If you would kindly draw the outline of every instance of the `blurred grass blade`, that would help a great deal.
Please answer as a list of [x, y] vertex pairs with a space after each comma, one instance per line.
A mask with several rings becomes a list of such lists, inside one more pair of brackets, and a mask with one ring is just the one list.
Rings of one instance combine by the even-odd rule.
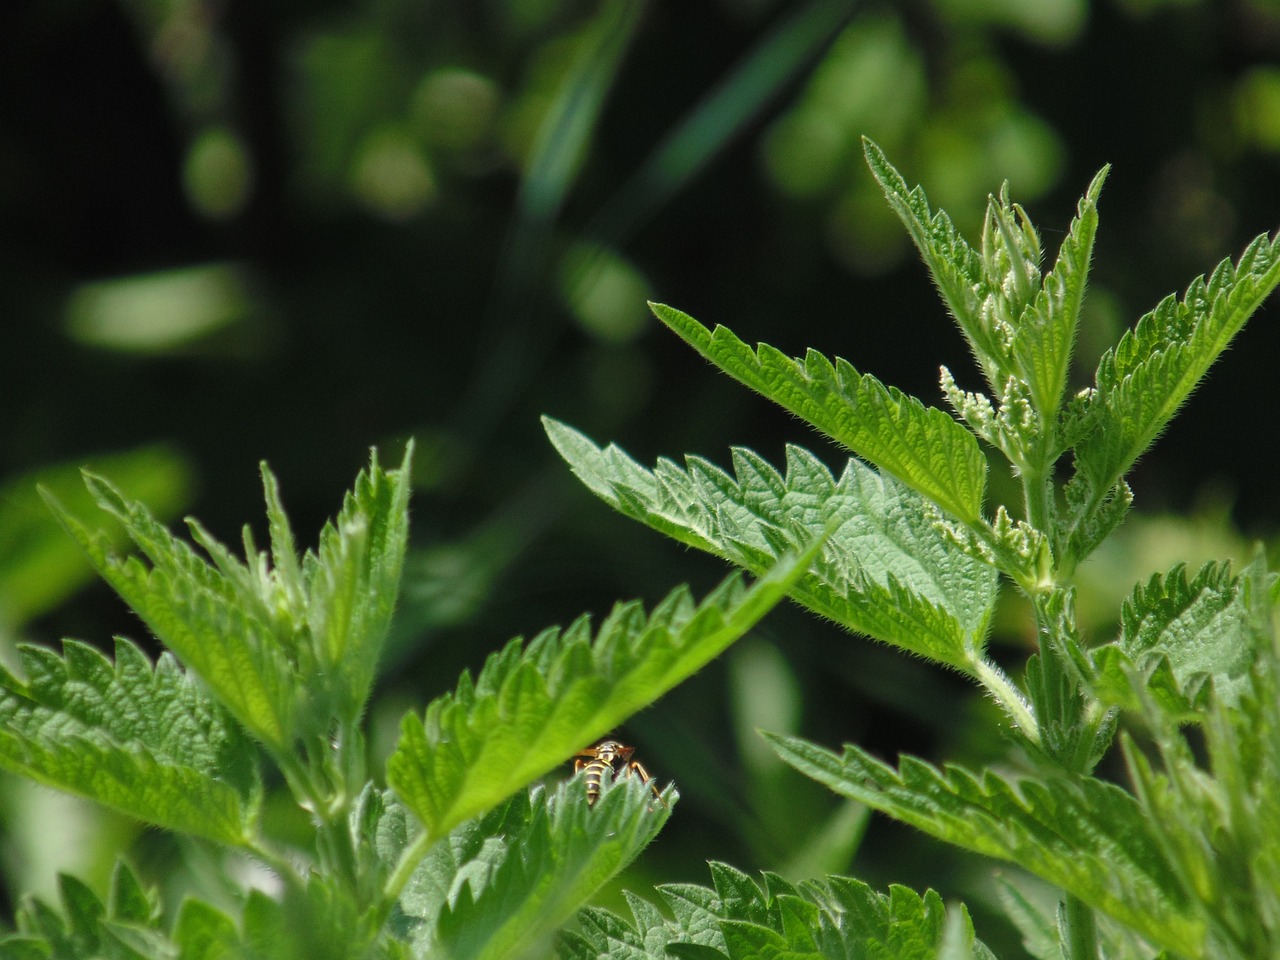
[[511, 399], [534, 367], [529, 359], [531, 291], [543, 275], [549, 248], [545, 238], [575, 177], [589, 137], [596, 128], [605, 96], [615, 77], [642, 10], [638, 0], [608, 0], [587, 32], [574, 62], [540, 126], [526, 164], [526, 172], [517, 198], [516, 215], [505, 238], [483, 327], [475, 341], [494, 345], [485, 353], [458, 406], [459, 432], [477, 445], [501, 418]]
[[606, 93], [615, 78], [624, 53], [635, 28], [642, 5], [634, 0], [612, 0], [605, 4], [583, 43], [582, 49], [539, 130], [532, 149], [517, 202], [516, 231], [525, 225], [542, 226], [554, 217], [572, 182], [587, 142], [597, 123]]
[[617, 196], [601, 211], [586, 234], [606, 246], [618, 243], [697, 175], [718, 151], [731, 141], [800, 70], [811, 64], [849, 18], [854, 7], [848, 0], [813, 0], [771, 31], [727, 77], [714, 87], [667, 135]]

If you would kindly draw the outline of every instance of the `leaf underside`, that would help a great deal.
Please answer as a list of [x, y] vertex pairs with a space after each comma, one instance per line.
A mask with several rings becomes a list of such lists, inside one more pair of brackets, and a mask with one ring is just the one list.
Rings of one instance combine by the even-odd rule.
[[793, 550], [826, 529], [831, 531], [819, 557], [791, 588], [792, 599], [847, 628], [967, 672], [981, 654], [999, 584], [994, 568], [962, 552], [951, 543], [923, 496], [852, 458], [837, 480], [810, 452], [788, 445], [785, 475], [750, 450], [733, 449], [733, 475], [701, 458], [688, 456], [684, 467], [664, 458], [650, 471], [613, 445], [600, 449], [581, 433], [548, 418], [544, 424], [557, 449], [588, 488], [620, 512], [686, 544], [721, 557], [754, 572], [765, 570], [786, 550]]
[[1133, 796], [1115, 786], [1090, 778], [1009, 781], [989, 770], [977, 775], [955, 765], [940, 769], [915, 758], [902, 756], [897, 771], [850, 744], [841, 756], [800, 739], [765, 734], [784, 761], [838, 793], [853, 798], [944, 841], [989, 856], [1019, 864], [1172, 951], [1196, 954], [1205, 937], [1204, 923], [1188, 911], [1185, 895], [1164, 854], [1157, 830]]

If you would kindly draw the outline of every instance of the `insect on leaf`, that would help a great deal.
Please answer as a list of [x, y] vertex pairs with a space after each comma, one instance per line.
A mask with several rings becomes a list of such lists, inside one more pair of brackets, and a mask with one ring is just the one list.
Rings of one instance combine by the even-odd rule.
[[821, 547], [820, 539], [804, 552], [786, 557], [749, 587], [733, 576], [697, 604], [685, 588], [677, 589], [647, 614], [638, 602], [619, 603], [593, 634], [587, 617], [566, 628], [544, 631], [526, 645], [518, 638], [490, 657], [474, 682], [464, 673], [455, 691], [432, 702], [422, 717], [409, 714], [402, 720], [400, 741], [387, 764], [387, 781], [433, 836], [443, 836], [463, 821], [481, 813], [560, 764], [697, 671], [750, 629], [784, 596]]

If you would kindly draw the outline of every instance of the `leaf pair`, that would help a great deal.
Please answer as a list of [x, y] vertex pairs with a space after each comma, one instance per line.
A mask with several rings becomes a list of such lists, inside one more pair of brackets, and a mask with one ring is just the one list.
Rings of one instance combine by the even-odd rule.
[[272, 474], [263, 466], [271, 544], [271, 556], [257, 551], [246, 527], [244, 561], [235, 557], [192, 520], [189, 526], [210, 560], [168, 533], [141, 504], [126, 500], [104, 480], [87, 474], [86, 481], [100, 508], [120, 521], [145, 558], [115, 556], [103, 534], [89, 531], [50, 497], [50, 503], [97, 569], [162, 642], [206, 683], [218, 701], [255, 737], [279, 757], [288, 756], [295, 741], [323, 734], [335, 723], [353, 723], [366, 701], [395, 600], [407, 537], [408, 452], [399, 471], [383, 471], [375, 457], [345, 501], [337, 520], [323, 530], [317, 552], [307, 551], [300, 563]]

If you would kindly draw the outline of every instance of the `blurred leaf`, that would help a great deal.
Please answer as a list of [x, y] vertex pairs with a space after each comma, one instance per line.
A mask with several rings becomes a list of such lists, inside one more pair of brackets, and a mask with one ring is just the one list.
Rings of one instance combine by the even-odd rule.
[[[163, 933], [157, 898], [141, 887], [135, 874], [121, 861], [113, 873], [109, 901], [104, 904], [92, 890], [76, 879], [64, 875], [59, 878], [60, 911], [37, 899], [26, 899], [17, 912], [17, 933], [0, 937], [0, 958], [7, 960], [47, 960], [51, 957], [61, 960], [166, 960], [179, 956], [175, 945]], [[225, 957], [225, 953], [182, 952], [183, 959]], [[229, 925], [230, 919], [201, 903], [203, 913], [221, 916]]]
[[253, 183], [253, 165], [246, 142], [233, 131], [223, 126], [210, 126], [200, 132], [189, 147], [183, 171], [185, 189], [193, 205], [205, 216], [212, 220], [227, 220], [239, 214], [247, 202]]
[[210, 264], [115, 279], [82, 286], [72, 296], [66, 308], [68, 335], [86, 345], [138, 353], [157, 354], [170, 352], [246, 320], [255, 310], [254, 298], [240, 268], [230, 264]]
[[[49, 611], [93, 577], [92, 567], [39, 496], [36, 487], [44, 487], [74, 512], [83, 513], [94, 505], [81, 477], [79, 465], [50, 466], [6, 481], [0, 489], [0, 616], [8, 628], [17, 629], [33, 618]], [[149, 504], [159, 517], [174, 517], [191, 498], [194, 483], [188, 460], [170, 448], [156, 445], [127, 452], [91, 458], [94, 467], [110, 474], [134, 497]], [[125, 540], [123, 532], [116, 527], [106, 535], [114, 545]]]
[[811, 63], [853, 12], [848, 0], [812, 0], [766, 34], [763, 40], [680, 121], [669, 130], [659, 145], [617, 195], [596, 217], [585, 233], [591, 239], [610, 246], [630, 236], [633, 230], [698, 174], [716, 153], [723, 149], [803, 67]]

